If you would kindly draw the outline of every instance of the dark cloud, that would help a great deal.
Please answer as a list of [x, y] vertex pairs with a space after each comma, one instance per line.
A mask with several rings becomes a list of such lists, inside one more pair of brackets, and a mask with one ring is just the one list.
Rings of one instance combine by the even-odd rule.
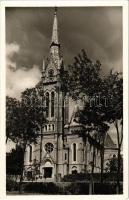
[[[59, 33], [64, 60], [67, 65], [73, 62], [73, 59], [80, 51], [83, 47], [85, 49], [89, 57], [94, 61], [98, 59], [101, 61], [104, 71], [108, 71], [110, 68], [114, 68], [122, 72], [122, 7], [67, 7], [58, 8]], [[12, 59], [16, 62], [18, 67], [24, 67], [31, 68], [36, 65], [42, 66], [42, 59], [48, 55], [51, 38], [52, 28], [53, 22], [53, 18], [54, 8], [39, 8], [6, 8], [6, 39], [7, 43], [16, 43], [20, 45], [20, 50], [18, 55], [14, 55]]]

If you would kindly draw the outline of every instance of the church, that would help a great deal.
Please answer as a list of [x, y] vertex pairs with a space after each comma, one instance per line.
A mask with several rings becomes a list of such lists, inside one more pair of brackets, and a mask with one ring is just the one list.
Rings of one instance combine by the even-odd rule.
[[[65, 95], [62, 89], [61, 72], [64, 67], [63, 62], [61, 55], [60, 44], [58, 36], [58, 28], [57, 11], [55, 8], [51, 43], [50, 46], [49, 55], [47, 61], [43, 62], [42, 73], [41, 79], [45, 98], [46, 109], [46, 115], [47, 123], [43, 125], [41, 136], [40, 135], [37, 145], [31, 144], [27, 147], [24, 160], [24, 181], [32, 180], [35, 181], [60, 181], [65, 175], [81, 173], [91, 173], [91, 165], [93, 158], [93, 151], [94, 147], [90, 145], [90, 138], [86, 135], [85, 126], [79, 123], [75, 120], [75, 115], [79, 108], [75, 101], [74, 106], [69, 102], [71, 101], [68, 95]], [[108, 133], [105, 139], [105, 147], [104, 162], [116, 153], [116, 146]], [[99, 173], [101, 168], [100, 156], [100, 152], [95, 149], [96, 155], [94, 162], [95, 164], [94, 168], [94, 172]]]

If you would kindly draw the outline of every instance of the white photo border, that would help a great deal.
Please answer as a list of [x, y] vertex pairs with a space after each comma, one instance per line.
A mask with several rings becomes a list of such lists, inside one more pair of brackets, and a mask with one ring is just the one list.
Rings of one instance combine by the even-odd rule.
[[[81, 198], [81, 200], [86, 198], [89, 199], [114, 199], [112, 200], [119, 199], [128, 199], [128, 83], [128, 27], [128, 1], [124, 0], [119, 1], [115, 0], [103, 0], [99, 1], [93, 0], [94, 1], [80, 0], [82, 1], [74, 0], [75, 1], [62, 0], [54, 1], [56, 0], [46, 1], [19, 1], [8, 1], [1, 1], [0, 4], [0, 136], [1, 134], [0, 143], [0, 181], [0, 197], [5, 199], [25, 199], [28, 197], [32, 199], [32, 200], [36, 198], [41, 199], [43, 198], [48, 199], [63, 199], [67, 198], [70, 199], [74, 198], [75, 200]], [[123, 9], [123, 90], [123, 116], [124, 120], [123, 133], [124, 134], [123, 141], [123, 148], [124, 168], [123, 191], [123, 195], [44, 195], [27, 195], [28, 196], [23, 195], [12, 195], [10, 196], [6, 195], [6, 160], [5, 131], [5, 96], [5, 92], [6, 88], [5, 79], [6, 70], [5, 68], [6, 64], [5, 47], [5, 8], [8, 7], [56, 7], [54, 6], [61, 7], [78, 7], [82, 6], [86, 7], [90, 6], [91, 7], [106, 6], [110, 7], [115, 6], [121, 6]]]

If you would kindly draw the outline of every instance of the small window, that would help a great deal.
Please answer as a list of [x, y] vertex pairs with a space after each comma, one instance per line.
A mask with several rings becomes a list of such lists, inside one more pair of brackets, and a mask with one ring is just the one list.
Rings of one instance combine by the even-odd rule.
[[67, 153], [65, 153], [65, 160], [67, 160]]
[[84, 155], [85, 157], [84, 148], [82, 151], [82, 159], [84, 162]]
[[51, 117], [55, 117], [54, 116], [55, 109], [54, 108], [55, 96], [54, 92], [51, 92]]
[[47, 125], [45, 125], [45, 131], [47, 131]]
[[53, 132], [55, 128], [54, 125], [55, 124], [52, 124], [52, 128]]
[[49, 93], [47, 91], [46, 96], [46, 117], [49, 117]]
[[31, 163], [32, 159], [32, 146], [30, 144], [30, 151], [29, 160]]
[[72, 174], [76, 175], [78, 172], [77, 173], [77, 168], [78, 167], [74, 166], [72, 168]]
[[73, 143], [73, 161], [76, 161], [76, 143]]

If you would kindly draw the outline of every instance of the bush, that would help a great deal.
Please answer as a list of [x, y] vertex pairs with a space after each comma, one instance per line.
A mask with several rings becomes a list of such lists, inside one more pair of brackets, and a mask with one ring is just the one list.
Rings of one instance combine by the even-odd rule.
[[[62, 181], [67, 182], [75, 182], [84, 181], [88, 181], [89, 183], [91, 174], [87, 173], [79, 173], [77, 174], [71, 174], [67, 175], [62, 178]], [[105, 173], [104, 172], [103, 177], [104, 182], [116, 181], [117, 179], [117, 174], [115, 173]], [[98, 182], [100, 182], [101, 178], [101, 174], [99, 173], [94, 173], [93, 176], [93, 181]], [[123, 175], [121, 172], [120, 177], [120, 181], [123, 181]]]
[[65, 188], [65, 194], [78, 195], [84, 195], [89, 194], [89, 184], [87, 183], [82, 183], [84, 182], [80, 183], [70, 183], [72, 184], [66, 187]]
[[6, 182], [6, 191], [18, 191], [19, 187], [19, 183], [16, 182], [16, 181], [9, 179], [7, 179]]
[[[51, 195], [51, 194], [71, 195], [88, 195], [89, 193], [89, 183], [83, 182], [67, 183], [54, 183], [50, 182], [46, 183], [40, 182], [41, 183], [35, 182], [29, 182], [27, 183], [22, 183], [22, 190], [24, 194], [24, 192], [31, 193], [46, 194]], [[94, 194], [116, 194], [116, 185], [112, 183], [102, 183], [104, 184], [98, 183], [94, 183]], [[17, 182], [10, 180], [8, 180], [6, 186], [7, 191], [18, 191], [19, 187], [19, 185]], [[121, 183], [120, 188], [120, 194], [124, 193], [123, 192], [123, 187]]]
[[52, 182], [44, 183], [40, 183], [32, 182], [30, 183], [24, 183], [23, 186], [23, 190], [24, 192], [35, 193], [51, 194], [57, 194], [62, 193], [62, 189], [63, 190], [61, 187], [57, 186], [53, 183]]
[[[106, 183], [103, 184], [99, 183], [95, 183], [94, 186], [94, 193], [97, 194], [116, 194], [116, 184]], [[123, 187], [124, 186], [120, 185], [120, 194], [124, 193], [123, 192]]]

